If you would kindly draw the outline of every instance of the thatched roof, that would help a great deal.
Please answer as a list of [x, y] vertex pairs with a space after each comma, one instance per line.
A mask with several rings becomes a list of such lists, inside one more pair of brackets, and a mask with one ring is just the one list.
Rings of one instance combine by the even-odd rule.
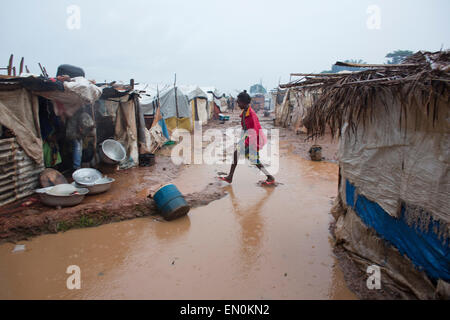
[[[295, 90], [319, 90], [320, 94], [309, 109], [303, 121], [308, 131], [308, 136], [313, 137], [323, 135], [327, 126], [331, 128], [332, 134], [340, 134], [342, 126], [346, 121], [355, 131], [361, 121], [374, 112], [389, 112], [389, 106], [383, 99], [383, 95], [389, 93], [400, 100], [403, 108], [402, 116], [406, 116], [406, 106], [414, 100], [416, 107], [425, 108], [426, 114], [436, 120], [438, 99], [444, 99], [446, 107], [450, 107], [448, 91], [450, 79], [450, 50], [432, 53], [420, 51], [409, 57], [402, 64], [394, 65], [356, 65], [340, 62], [336, 64], [354, 67], [363, 67], [368, 68], [361, 71], [346, 73], [324, 74], [291, 74], [302, 77], [298, 80], [280, 86], [280, 88], [291, 88]], [[378, 104], [373, 103], [378, 96], [386, 107], [381, 110], [374, 110]], [[419, 92], [422, 101], [416, 101], [417, 92]], [[402, 117], [398, 121], [401, 126]], [[414, 98], [410, 99], [413, 94]]]

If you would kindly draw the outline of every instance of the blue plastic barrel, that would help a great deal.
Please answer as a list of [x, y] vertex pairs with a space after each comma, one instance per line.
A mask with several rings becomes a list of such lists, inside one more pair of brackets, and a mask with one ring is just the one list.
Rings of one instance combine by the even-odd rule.
[[172, 220], [187, 214], [189, 212], [190, 208], [183, 196], [174, 184], [169, 184], [162, 187], [154, 194], [153, 198], [156, 203], [157, 207], [164, 219], [168, 220]]

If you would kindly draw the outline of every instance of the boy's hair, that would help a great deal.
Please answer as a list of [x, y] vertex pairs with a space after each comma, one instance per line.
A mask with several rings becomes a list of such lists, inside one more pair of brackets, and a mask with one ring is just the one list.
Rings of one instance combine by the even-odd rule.
[[251, 98], [249, 94], [248, 94], [246, 90], [244, 90], [244, 91], [238, 94], [237, 99], [237, 100], [242, 102], [246, 104], [249, 104], [251, 102]]

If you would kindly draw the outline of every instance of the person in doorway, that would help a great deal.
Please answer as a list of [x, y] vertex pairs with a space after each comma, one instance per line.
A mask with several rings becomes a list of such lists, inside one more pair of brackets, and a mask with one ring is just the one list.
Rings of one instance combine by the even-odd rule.
[[243, 135], [240, 141], [236, 146], [233, 157], [233, 162], [228, 176], [218, 178], [231, 184], [232, 182], [238, 159], [238, 154], [244, 154], [246, 158], [266, 175], [267, 179], [261, 184], [266, 185], [273, 185], [275, 181], [274, 177], [269, 173], [261, 163], [259, 159], [259, 150], [267, 143], [267, 139], [261, 129], [261, 126], [258, 118], [255, 112], [250, 106], [251, 98], [245, 90], [239, 94], [237, 98], [237, 104], [242, 111], [241, 116], [241, 123], [243, 130]]
[[95, 124], [90, 114], [84, 111], [81, 107], [68, 121], [66, 129], [66, 138], [72, 142], [72, 166], [74, 170], [81, 168], [82, 157], [83, 147], [83, 139], [88, 136], [92, 136], [95, 135]]

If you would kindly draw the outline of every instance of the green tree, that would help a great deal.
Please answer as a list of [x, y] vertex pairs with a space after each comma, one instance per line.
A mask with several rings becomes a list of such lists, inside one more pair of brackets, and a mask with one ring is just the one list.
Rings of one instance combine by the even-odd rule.
[[397, 50], [387, 54], [387, 55], [384, 57], [388, 59], [387, 63], [390, 64], [400, 64], [405, 59], [409, 56], [413, 54], [413, 52], [409, 50]]

